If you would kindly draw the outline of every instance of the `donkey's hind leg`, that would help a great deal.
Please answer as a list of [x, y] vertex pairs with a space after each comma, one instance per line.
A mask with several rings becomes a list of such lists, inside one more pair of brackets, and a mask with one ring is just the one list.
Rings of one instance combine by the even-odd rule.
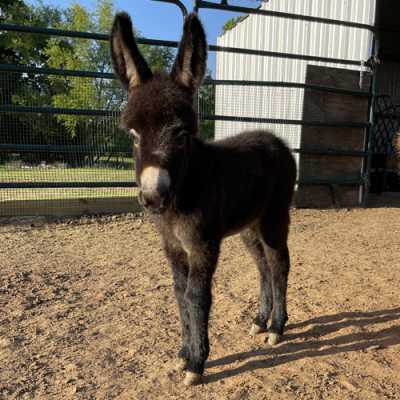
[[241, 238], [251, 254], [258, 268], [260, 276], [260, 300], [259, 311], [253, 322], [253, 324], [249, 332], [251, 336], [267, 331], [267, 323], [271, 313], [272, 307], [272, 296], [271, 275], [264, 250], [263, 243], [260, 239], [258, 234], [255, 229], [249, 228], [241, 233]]
[[260, 227], [260, 231], [262, 238], [267, 262], [271, 272], [272, 284], [273, 307], [270, 326], [268, 327], [269, 334], [268, 344], [274, 345], [278, 343], [280, 338], [283, 333], [284, 327], [288, 319], [286, 300], [288, 277], [290, 266], [290, 260], [287, 242], [290, 219], [288, 209], [281, 212], [277, 212], [272, 215], [261, 222]]

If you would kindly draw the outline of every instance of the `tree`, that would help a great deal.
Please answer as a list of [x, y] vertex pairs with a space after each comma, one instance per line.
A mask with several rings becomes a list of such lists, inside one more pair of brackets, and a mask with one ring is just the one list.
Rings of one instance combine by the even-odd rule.
[[222, 33], [224, 34], [229, 31], [235, 27], [247, 17], [248, 16], [240, 16], [238, 17], [229, 19], [223, 26], [222, 29], [223, 32]]
[[[83, 78], [52, 76], [52, 82], [53, 88], [57, 88], [52, 97], [52, 105], [55, 107], [75, 109], [120, 110], [126, 101], [126, 94], [117, 80], [104, 78]], [[55, 37], [50, 40], [46, 48], [47, 62], [50, 67], [75, 70], [94, 71], [105, 73], [112, 72], [111, 60], [109, 52], [109, 43], [105, 41], [93, 41], [85, 39]], [[110, 121], [110, 117], [82, 117], [61, 114], [56, 117], [66, 128], [68, 136], [74, 143], [92, 146], [105, 148], [109, 151], [131, 151], [131, 138], [120, 131], [115, 123], [115, 118], [113, 118], [114, 124]], [[64, 13], [64, 17], [59, 26], [62, 29], [80, 31], [109, 32], [115, 12], [112, 0], [98, 0], [95, 12], [90, 12], [79, 4], [75, 3]], [[173, 60], [173, 53], [171, 49], [140, 45], [141, 49], [149, 64], [154, 71], [170, 67]], [[88, 154], [81, 154], [87, 161], [92, 162], [94, 152]]]
[[[20, 72], [3, 72], [0, 76], [0, 93], [3, 104], [27, 104], [32, 105], [49, 104], [51, 97], [48, 88], [48, 79], [45, 75], [18, 73]], [[46, 58], [44, 54], [44, 49], [49, 38], [44, 35], [30, 35], [4, 31], [0, 33], [0, 63], [39, 66], [46, 64]], [[31, 114], [2, 113], [0, 120], [0, 143], [26, 144], [30, 142], [39, 143], [43, 142], [45, 134], [48, 130], [48, 117], [38, 114], [34, 120]], [[2, 0], [0, 7], [0, 23], [7, 23], [45, 27], [56, 24], [60, 20], [61, 14], [59, 10], [53, 7], [45, 6], [39, 1], [35, 7], [26, 4], [21, 0]], [[3, 153], [2, 160], [7, 158]], [[23, 98], [29, 99], [24, 102]]]
[[[245, 15], [234, 18], [232, 18], [226, 21], [222, 28], [222, 34], [224, 34], [229, 31], [235, 27], [241, 22], [245, 19], [246, 19], [248, 15]], [[254, 0], [252, 1], [258, 4], [258, 8], [261, 7], [261, 4], [264, 3], [268, 2], [270, 0]]]
[[[49, 106], [72, 109], [120, 110], [126, 100], [126, 94], [115, 79], [71, 77], [28, 73], [2, 73], [0, 83], [0, 91], [3, 103], [25, 106]], [[130, 138], [117, 129], [116, 118], [79, 116], [62, 114], [57, 115], [37, 114], [32, 119], [32, 114], [23, 114], [7, 113], [0, 120], [0, 143], [24, 143], [41, 144], [88, 145], [91, 149], [91, 154], [82, 154], [73, 161], [80, 163], [86, 157], [93, 159], [92, 155], [100, 148], [106, 148], [111, 151], [123, 149], [130, 150]], [[108, 73], [112, 72], [108, 41], [99, 41], [84, 39], [8, 32], [0, 34], [0, 63], [16, 64], [74, 70], [92, 71]], [[115, 11], [112, 0], [98, 0], [95, 10], [91, 11], [76, 3], [65, 9], [60, 9], [37, 2], [33, 5], [29, 5], [20, 0], [1, 0], [0, 22], [90, 32], [109, 32]], [[174, 53], [171, 49], [158, 47], [141, 45], [141, 49], [154, 71], [169, 68], [172, 64]], [[54, 153], [52, 156], [70, 162], [66, 154]], [[46, 154], [47, 160], [52, 155]]]
[[[0, 35], [0, 53], [1, 57], [0, 61], [3, 63], [33, 65], [38, 65], [46, 61], [43, 51], [48, 40], [48, 36], [44, 35], [29, 35], [12, 32], [2, 32]], [[0, 23], [8, 23], [42, 27], [55, 26], [61, 18], [61, 11], [54, 7], [45, 5], [39, 0], [35, 6], [30, 6], [26, 4], [21, 0], [2, 0], [0, 7]]]
[[[125, 98], [125, 94], [117, 81], [103, 78], [81, 78], [61, 77], [52, 77], [54, 85], [59, 87], [58, 93], [52, 96], [52, 103], [55, 107], [68, 108], [86, 108], [106, 110], [119, 110]], [[49, 41], [45, 51], [48, 65], [52, 67], [75, 70], [95, 71], [106, 73], [112, 72], [111, 62], [108, 42], [100, 42], [83, 39], [54, 37]], [[112, 0], [99, 0], [93, 14], [76, 2], [64, 13], [64, 17], [59, 26], [61, 29], [81, 31], [109, 32], [115, 12]], [[141, 49], [153, 70], [159, 70], [170, 66], [173, 59], [173, 52], [169, 49], [142, 45]], [[63, 122], [71, 137], [77, 135], [78, 125], [81, 120], [75, 116], [65, 115], [59, 115], [59, 120]]]

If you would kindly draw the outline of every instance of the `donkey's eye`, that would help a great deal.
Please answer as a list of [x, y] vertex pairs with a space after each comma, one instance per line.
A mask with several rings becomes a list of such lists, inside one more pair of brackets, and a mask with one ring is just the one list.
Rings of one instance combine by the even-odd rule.
[[182, 133], [178, 134], [175, 138], [175, 144], [178, 148], [182, 148], [186, 146], [187, 140], [189, 136], [188, 132], [183, 131]]

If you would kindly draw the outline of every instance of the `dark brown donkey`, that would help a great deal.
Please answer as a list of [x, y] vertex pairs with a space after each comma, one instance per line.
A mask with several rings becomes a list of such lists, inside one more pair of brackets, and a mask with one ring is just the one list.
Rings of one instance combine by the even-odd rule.
[[209, 352], [208, 324], [211, 301], [212, 276], [216, 268], [221, 242], [224, 237], [242, 231], [243, 240], [254, 258], [260, 273], [260, 308], [251, 330], [251, 334], [267, 331], [267, 321], [271, 318], [268, 328], [270, 345], [276, 344], [287, 320], [286, 301], [287, 281], [290, 263], [287, 243], [289, 223], [289, 209], [293, 194], [296, 175], [295, 161], [286, 145], [267, 131], [252, 131], [212, 143], [206, 143], [198, 138], [197, 116], [193, 108], [195, 91], [201, 84], [206, 69], [207, 45], [204, 30], [196, 14], [192, 13], [186, 19], [177, 57], [170, 74], [153, 74], [137, 47], [132, 31], [131, 21], [127, 14], [121, 13], [116, 16], [112, 30], [111, 47], [114, 70], [128, 92], [128, 105], [122, 116], [122, 125], [134, 135], [135, 145], [136, 174], [139, 187], [139, 201], [153, 215], [161, 235], [165, 252], [171, 266], [182, 329], [182, 346], [178, 356], [180, 369], [187, 371], [184, 383], [188, 385], [200, 382]]

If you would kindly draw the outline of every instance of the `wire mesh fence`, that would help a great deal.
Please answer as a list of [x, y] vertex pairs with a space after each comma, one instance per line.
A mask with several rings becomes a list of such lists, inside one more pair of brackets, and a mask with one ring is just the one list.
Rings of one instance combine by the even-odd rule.
[[392, 97], [388, 95], [377, 96], [375, 107], [375, 112], [376, 118], [373, 153], [371, 165], [371, 192], [380, 193], [384, 191], [400, 191], [400, 178], [398, 171], [397, 163], [394, 146], [394, 138], [400, 127], [400, 116], [399, 114], [400, 106], [393, 103]]
[[[371, 120], [366, 109], [364, 118], [338, 117], [331, 120], [317, 107], [306, 107], [305, 95], [313, 99], [315, 93], [335, 94], [343, 98], [362, 99], [363, 104], [373, 104], [374, 89], [368, 78], [362, 82], [369, 69], [359, 60], [350, 58], [349, 54], [367, 53], [371, 34], [371, 25], [355, 21], [324, 20], [327, 10], [319, 17], [312, 17], [298, 10], [298, 16], [259, 8], [250, 12], [250, 16], [234, 31], [219, 40], [218, 45], [210, 45], [210, 52], [217, 52], [215, 78], [208, 77], [198, 92], [198, 107], [201, 136], [207, 140], [220, 139], [248, 129], [267, 129], [284, 138], [296, 154], [311, 154], [314, 158], [306, 161], [315, 164], [315, 157], [358, 157], [357, 170], [358, 176], [351, 181], [353, 185], [362, 185], [368, 172], [370, 153]], [[114, 198], [132, 198], [136, 195], [134, 166], [131, 138], [118, 127], [119, 114], [126, 104], [126, 95], [110, 72], [75, 71], [38, 67], [0, 65], [0, 203], [20, 201]], [[346, 134], [357, 129], [364, 143], [356, 148], [347, 146], [328, 146], [320, 139], [313, 148], [304, 144], [303, 138], [307, 130], [345, 129]], [[321, 29], [317, 32], [321, 40], [325, 37], [333, 46], [308, 49], [304, 34], [309, 31], [309, 40], [315, 26], [321, 27], [325, 24], [332, 25], [346, 38], [345, 29], [365, 39], [359, 49], [354, 50], [350, 37], [344, 49], [328, 39], [333, 31]], [[345, 85], [333, 78], [322, 84], [307, 80], [310, 66], [322, 66], [328, 69], [340, 65], [355, 73], [357, 84]], [[108, 35], [17, 27], [3, 24], [0, 28], [28, 35], [38, 33], [103, 41], [108, 40]], [[281, 37], [283, 27], [288, 35], [295, 26], [301, 46], [289, 41], [286, 46], [269, 44], [268, 40], [276, 36]], [[304, 180], [304, 184], [318, 185], [348, 184], [348, 176], [337, 174], [331, 179], [321, 179], [317, 176]], [[177, 42], [140, 39], [142, 45], [175, 47]], [[230, 7], [197, 0], [199, 8], [214, 8], [230, 11]], [[268, 18], [273, 22], [275, 31], [265, 32]]]
[[[132, 151], [132, 137], [119, 127], [120, 111], [125, 106], [126, 96], [114, 78], [97, 78], [57, 76], [0, 71], [0, 201], [29, 200], [40, 200], [132, 196], [136, 195], [134, 161]], [[201, 135], [205, 140], [213, 140], [215, 121], [204, 119], [214, 115], [215, 87], [212, 83], [203, 86], [198, 97]], [[93, 100], [98, 90], [109, 91], [99, 97], [107, 98], [108, 104], [94, 104]], [[57, 100], [61, 106], [57, 108]]]
[[[134, 189], [118, 187], [119, 183], [134, 182], [135, 178], [131, 138], [118, 128], [119, 120], [119, 110], [125, 99], [125, 95], [113, 79], [76, 77], [13, 72], [0, 72], [0, 106], [2, 110], [0, 124], [0, 201], [24, 200], [130, 196], [134, 195]], [[112, 184], [116, 187], [106, 187]]]

